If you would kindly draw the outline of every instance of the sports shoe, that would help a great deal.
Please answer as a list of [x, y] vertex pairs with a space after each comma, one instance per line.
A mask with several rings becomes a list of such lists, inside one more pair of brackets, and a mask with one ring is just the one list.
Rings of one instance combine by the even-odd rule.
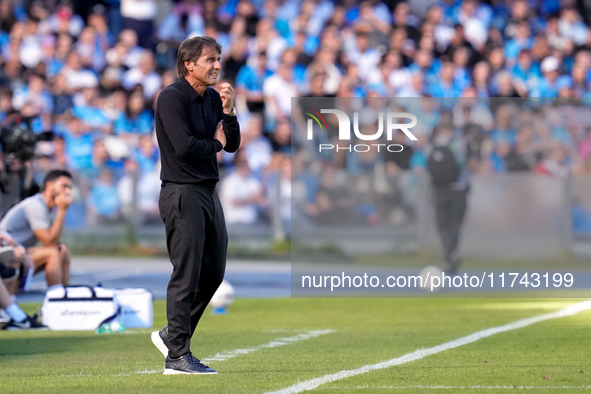
[[169, 344], [168, 337], [168, 326], [166, 326], [160, 330], [152, 332], [151, 337], [152, 342], [163, 355], [166, 358], [168, 355]]
[[0, 264], [0, 277], [3, 281], [8, 282], [9, 282], [19, 277], [19, 270], [5, 265], [1, 263]]
[[199, 359], [195, 358], [191, 353], [189, 353], [179, 358], [173, 359], [167, 357], [164, 371], [164, 375], [181, 374], [217, 374], [217, 371], [201, 363]]
[[21, 322], [17, 322], [12, 319], [8, 324], [5, 329], [10, 331], [23, 330], [46, 330], [48, 326], [45, 326], [39, 322], [36, 315], [33, 317], [28, 316], [25, 320]]

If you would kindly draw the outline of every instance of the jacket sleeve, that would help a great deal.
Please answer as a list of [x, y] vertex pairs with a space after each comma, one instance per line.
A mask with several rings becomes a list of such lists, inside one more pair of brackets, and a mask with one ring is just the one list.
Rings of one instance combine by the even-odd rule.
[[225, 133], [227, 141], [224, 150], [231, 153], [237, 151], [240, 146], [241, 139], [240, 128], [239, 123], [236, 116], [230, 116], [223, 113], [223, 129]]

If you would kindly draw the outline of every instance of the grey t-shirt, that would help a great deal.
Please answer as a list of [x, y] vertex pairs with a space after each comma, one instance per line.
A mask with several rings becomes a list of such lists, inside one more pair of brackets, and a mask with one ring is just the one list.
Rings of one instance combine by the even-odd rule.
[[25, 199], [10, 209], [0, 222], [0, 231], [7, 233], [19, 243], [26, 247], [34, 246], [38, 240], [33, 231], [36, 230], [49, 229], [55, 217], [55, 212], [51, 213], [45, 202], [43, 195], [39, 193], [35, 195]]

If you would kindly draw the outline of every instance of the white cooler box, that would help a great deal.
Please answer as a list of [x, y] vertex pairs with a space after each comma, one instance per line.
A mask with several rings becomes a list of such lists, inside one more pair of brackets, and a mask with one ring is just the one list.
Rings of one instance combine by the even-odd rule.
[[68, 287], [47, 292], [41, 311], [42, 319], [42, 323], [52, 330], [88, 330], [95, 331], [102, 323], [116, 318], [120, 311], [117, 296], [113, 289], [107, 289], [99, 287], [81, 286]]
[[121, 308], [122, 318], [122, 322], [126, 328], [153, 328], [153, 296], [148, 290], [140, 288], [130, 288], [128, 289], [116, 289], [114, 290]]

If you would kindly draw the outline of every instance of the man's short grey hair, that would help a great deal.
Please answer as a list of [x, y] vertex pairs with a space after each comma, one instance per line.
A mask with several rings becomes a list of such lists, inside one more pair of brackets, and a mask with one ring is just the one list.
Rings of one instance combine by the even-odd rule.
[[178, 50], [177, 61], [177, 69], [179, 77], [184, 77], [188, 75], [188, 71], [185, 65], [185, 62], [197, 61], [201, 55], [205, 47], [208, 47], [214, 50], [221, 55], [222, 49], [221, 45], [214, 38], [205, 36], [197, 36], [186, 39], [182, 42]]

